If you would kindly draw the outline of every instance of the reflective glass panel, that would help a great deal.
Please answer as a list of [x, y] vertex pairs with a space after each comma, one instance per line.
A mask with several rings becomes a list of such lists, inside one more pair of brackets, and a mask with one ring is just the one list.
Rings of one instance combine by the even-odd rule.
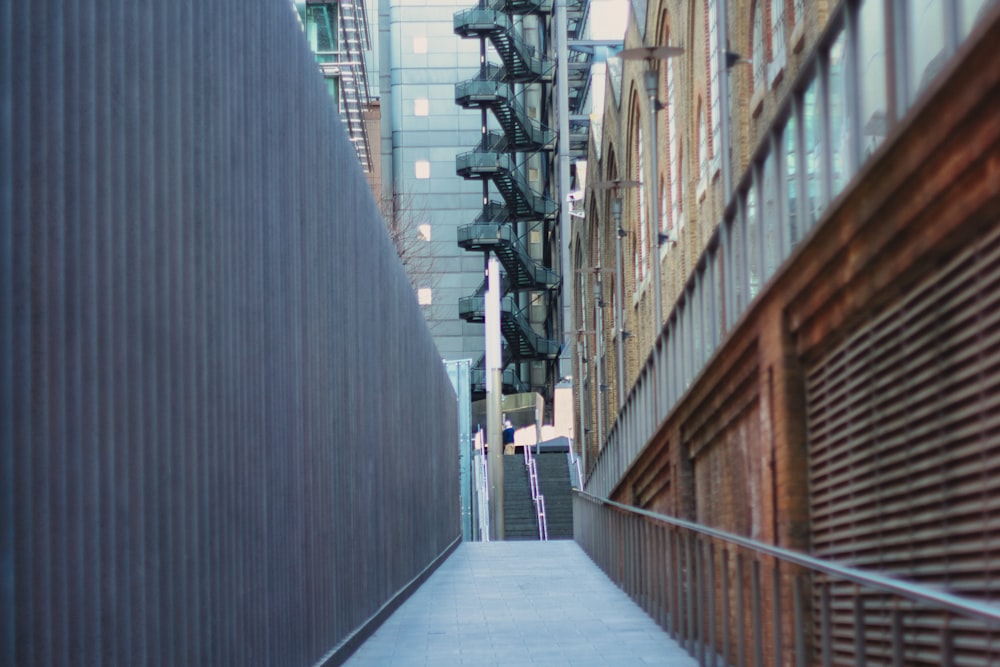
[[747, 267], [748, 302], [754, 298], [759, 291], [761, 280], [761, 263], [760, 232], [758, 216], [756, 188], [752, 185], [746, 196], [746, 210], [745, 214], [746, 224], [746, 245]]
[[801, 237], [798, 227], [799, 220], [798, 207], [798, 193], [797, 138], [796, 134], [797, 126], [795, 115], [790, 116], [783, 133], [784, 157], [784, 183], [786, 232], [789, 248], [794, 247]]
[[721, 339], [724, 334], [726, 324], [723, 307], [723, 290], [721, 289], [723, 282], [723, 267], [720, 256], [720, 251], [716, 250], [711, 256], [709, 264], [712, 268], [712, 288], [710, 293], [711, 305], [713, 312], [713, 342], [712, 346], [713, 350], [717, 348]]
[[691, 313], [693, 364], [694, 368], [693, 376], [703, 363], [703, 334], [702, 325], [701, 292], [696, 279], [694, 288], [688, 293], [688, 302]]
[[847, 111], [848, 95], [847, 91], [845, 33], [841, 33], [831, 47], [829, 59], [829, 100], [828, 115], [831, 133], [832, 197], [839, 193], [849, 180], [851, 172], [851, 144], [850, 119]]
[[961, 11], [960, 21], [961, 35], [963, 39], [971, 32], [973, 26], [979, 23], [985, 13], [987, 7], [997, 0], [990, 2], [986, 0], [959, 0], [959, 4]]
[[913, 102], [924, 87], [932, 80], [943, 65], [945, 58], [944, 49], [945, 25], [943, 9], [943, 0], [915, 0], [906, 4], [907, 10], [907, 34], [909, 46], [909, 52], [907, 60], [909, 64], [909, 103]]
[[803, 119], [805, 163], [807, 218], [807, 230], [819, 219], [822, 207], [822, 190], [821, 186], [823, 165], [822, 152], [823, 148], [820, 127], [820, 112], [818, 100], [818, 82], [814, 79], [806, 91], [803, 100]]
[[775, 160], [773, 154], [769, 154], [765, 160], [762, 170], [762, 220], [764, 264], [763, 262], [762, 280], [766, 281], [776, 270], [781, 260], [781, 209], [778, 190], [778, 185]]
[[731, 265], [729, 280], [730, 291], [732, 296], [732, 322], [737, 321], [746, 307], [745, 274], [745, 249], [743, 239], [743, 230], [742, 215], [738, 215], [730, 224], [730, 243], [729, 254]]
[[887, 111], [886, 48], [884, 34], [883, 0], [865, 0], [860, 10], [858, 23], [859, 35], [859, 57], [862, 152], [863, 157], [870, 155], [884, 139], [887, 131]]

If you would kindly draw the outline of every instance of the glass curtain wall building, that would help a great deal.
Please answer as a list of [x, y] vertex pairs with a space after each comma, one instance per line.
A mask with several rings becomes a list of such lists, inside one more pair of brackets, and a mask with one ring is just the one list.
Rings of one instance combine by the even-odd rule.
[[[562, 289], [563, 230], [568, 230], [568, 208], [562, 204], [571, 189], [571, 160], [585, 157], [587, 126], [586, 108], [592, 50], [577, 50], [570, 59], [567, 41], [581, 38], [590, 2], [584, 0], [566, 3], [558, 7], [550, 0], [482, 0], [454, 15], [454, 32], [478, 47], [474, 75], [455, 84], [454, 102], [479, 121], [480, 136], [456, 156], [456, 171], [463, 179], [481, 184], [480, 210], [458, 229], [458, 245], [474, 255], [495, 254], [503, 268], [501, 311], [505, 393], [539, 392], [550, 407], [555, 384], [559, 382], [564, 327], [561, 318], [565, 293]], [[485, 281], [459, 301], [459, 314], [465, 321], [479, 323], [484, 321]], [[473, 392], [482, 396], [485, 386], [485, 362], [480, 358], [473, 370]]]
[[483, 328], [458, 319], [458, 299], [474, 290], [483, 277], [483, 260], [462, 251], [457, 245], [457, 228], [474, 217], [480, 207], [479, 188], [455, 176], [455, 153], [479, 140], [479, 122], [454, 105], [455, 82], [472, 76], [477, 69], [477, 47], [454, 34], [452, 20], [454, 13], [466, 3], [462, 0], [443, 0], [429, 3], [404, 0], [379, 0], [380, 91], [382, 96], [383, 208], [393, 219], [395, 231], [402, 237], [401, 247], [411, 255], [405, 262], [427, 321], [443, 360], [477, 359], [484, 353]]
[[316, 0], [296, 0], [294, 5], [310, 47], [314, 53], [328, 90], [345, 124], [351, 141], [354, 145], [364, 174], [373, 172], [372, 143], [364, 120], [371, 104], [366, 51], [370, 50], [370, 35], [367, 9], [364, 0], [338, 0], [333, 2]]
[[[591, 50], [570, 51], [564, 69], [569, 85], [561, 94], [557, 81], [558, 45], [582, 36], [590, 1], [572, 0], [560, 24], [552, 0], [483, 0], [473, 8], [467, 0], [443, 0], [429, 4], [407, 0], [353, 0], [328, 2], [312, 0], [295, 3], [307, 38], [354, 141], [365, 172], [375, 169], [379, 201], [443, 360], [472, 359], [472, 396], [481, 398], [485, 389], [483, 310], [484, 273], [487, 251], [494, 251], [503, 264], [505, 297], [502, 302], [506, 393], [539, 392], [551, 406], [552, 391], [560, 376], [562, 258], [560, 190], [570, 186], [560, 182], [560, 156], [564, 172], [569, 172], [567, 159], [585, 159]], [[356, 108], [380, 107], [382, 123], [378, 137], [353, 121]], [[557, 137], [563, 115], [570, 128], [562, 145]]]

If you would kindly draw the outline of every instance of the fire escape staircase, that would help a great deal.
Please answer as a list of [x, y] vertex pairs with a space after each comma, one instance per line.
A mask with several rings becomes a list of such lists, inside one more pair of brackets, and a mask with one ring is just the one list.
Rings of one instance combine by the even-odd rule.
[[493, 181], [505, 201], [513, 219], [521, 220], [545, 218], [554, 219], [558, 211], [556, 202], [534, 191], [526, 181], [518, 166], [512, 143], [504, 133], [492, 131], [485, 134], [475, 149], [458, 155], [456, 159], [456, 173], [468, 180], [488, 179]]
[[538, 55], [537, 50], [523, 41], [510, 14], [506, 13], [502, 3], [481, 3], [477, 6], [457, 12], [453, 18], [454, 32], [464, 38], [488, 38], [504, 63], [507, 80], [511, 82], [552, 82], [555, 68], [554, 63]]
[[455, 99], [457, 104], [466, 109], [489, 109], [497, 119], [507, 139], [509, 149], [515, 151], [537, 152], [554, 150], [556, 143], [556, 132], [528, 116], [523, 104], [512, 92], [506, 68], [490, 63], [485, 63], [478, 77], [455, 84]]
[[[546, 360], [554, 360], [558, 358], [560, 347], [559, 341], [546, 338], [534, 331], [526, 314], [517, 306], [514, 294], [506, 294], [501, 301], [501, 333], [511, 353], [511, 361]], [[459, 316], [464, 320], [471, 323], [485, 323], [485, 297], [486, 285], [485, 280], [475, 295], [464, 297], [459, 300]]]
[[[538, 50], [524, 41], [520, 16], [550, 14], [553, 0], [480, 0], [477, 6], [454, 14], [454, 32], [462, 37], [490, 41], [503, 64], [483, 63], [477, 77], [455, 85], [455, 101], [464, 108], [483, 111], [491, 111], [501, 130], [485, 131], [477, 147], [456, 157], [456, 174], [468, 180], [492, 181], [504, 203], [489, 201], [475, 222], [458, 229], [458, 246], [473, 252], [493, 252], [503, 267], [500, 322], [503, 341], [503, 391], [519, 393], [532, 390], [508, 364], [514, 362], [558, 359], [560, 343], [542, 336], [534, 329], [526, 311], [518, 307], [520, 291], [549, 291], [559, 288], [560, 276], [533, 257], [517, 231], [520, 222], [555, 220], [558, 212], [557, 203], [533, 189], [526, 178], [526, 155], [556, 149], [557, 133], [530, 116], [518, 92], [524, 85], [552, 83], [555, 70], [554, 63], [540, 56]], [[485, 281], [473, 295], [459, 300], [459, 317], [471, 323], [485, 322]], [[485, 391], [485, 359], [480, 359], [473, 369], [472, 386], [474, 395]]]
[[[502, 365], [504, 369], [502, 373], [502, 393], [507, 394], [525, 393], [530, 391], [529, 385], [520, 379], [513, 368], [506, 367], [511, 363], [512, 358], [509, 350], [505, 344], [502, 349]], [[471, 392], [473, 400], [480, 400], [486, 396], [486, 358], [483, 354], [471, 368], [470, 377]]]
[[506, 208], [495, 202], [491, 202], [484, 210], [475, 223], [460, 227], [457, 233], [459, 246], [467, 251], [494, 252], [504, 269], [505, 275], [513, 290], [548, 290], [557, 288], [561, 282], [558, 273], [532, 258], [520, 239], [515, 234], [514, 225], [506, 220]]

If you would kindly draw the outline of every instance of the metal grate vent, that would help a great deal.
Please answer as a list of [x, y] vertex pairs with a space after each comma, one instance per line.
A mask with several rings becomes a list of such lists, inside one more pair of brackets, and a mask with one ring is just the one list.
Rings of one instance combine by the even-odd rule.
[[[890, 307], [868, 319], [839, 346], [810, 367], [807, 376], [808, 423], [813, 548], [816, 555], [991, 602], [1000, 602], [1000, 365], [1000, 233], [995, 231], [936, 271]], [[907, 664], [939, 664], [942, 656], [933, 649], [934, 643], [914, 630], [906, 644]], [[953, 626], [949, 631], [966, 642], [983, 646], [983, 665], [997, 657], [1000, 643], [990, 647], [988, 634]], [[880, 623], [878, 600], [869, 607], [872, 634], [890, 622]], [[933, 636], [935, 624], [924, 616], [925, 631]], [[853, 610], [844, 610], [847, 624]], [[844, 645], [845, 656], [854, 649]]]

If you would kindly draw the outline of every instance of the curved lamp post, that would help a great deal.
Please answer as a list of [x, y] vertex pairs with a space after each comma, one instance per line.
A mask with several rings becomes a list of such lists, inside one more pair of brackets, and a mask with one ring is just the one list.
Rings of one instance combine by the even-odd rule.
[[613, 180], [592, 184], [594, 190], [611, 190], [613, 196], [611, 208], [615, 231], [615, 311], [616, 327], [615, 336], [618, 341], [617, 348], [618, 404], [619, 410], [623, 406], [625, 393], [624, 388], [624, 374], [623, 351], [625, 334], [622, 305], [623, 299], [623, 272], [621, 254], [621, 245], [622, 239], [626, 234], [622, 226], [622, 204], [620, 192], [622, 188], [640, 187], [639, 181], [621, 180]]

